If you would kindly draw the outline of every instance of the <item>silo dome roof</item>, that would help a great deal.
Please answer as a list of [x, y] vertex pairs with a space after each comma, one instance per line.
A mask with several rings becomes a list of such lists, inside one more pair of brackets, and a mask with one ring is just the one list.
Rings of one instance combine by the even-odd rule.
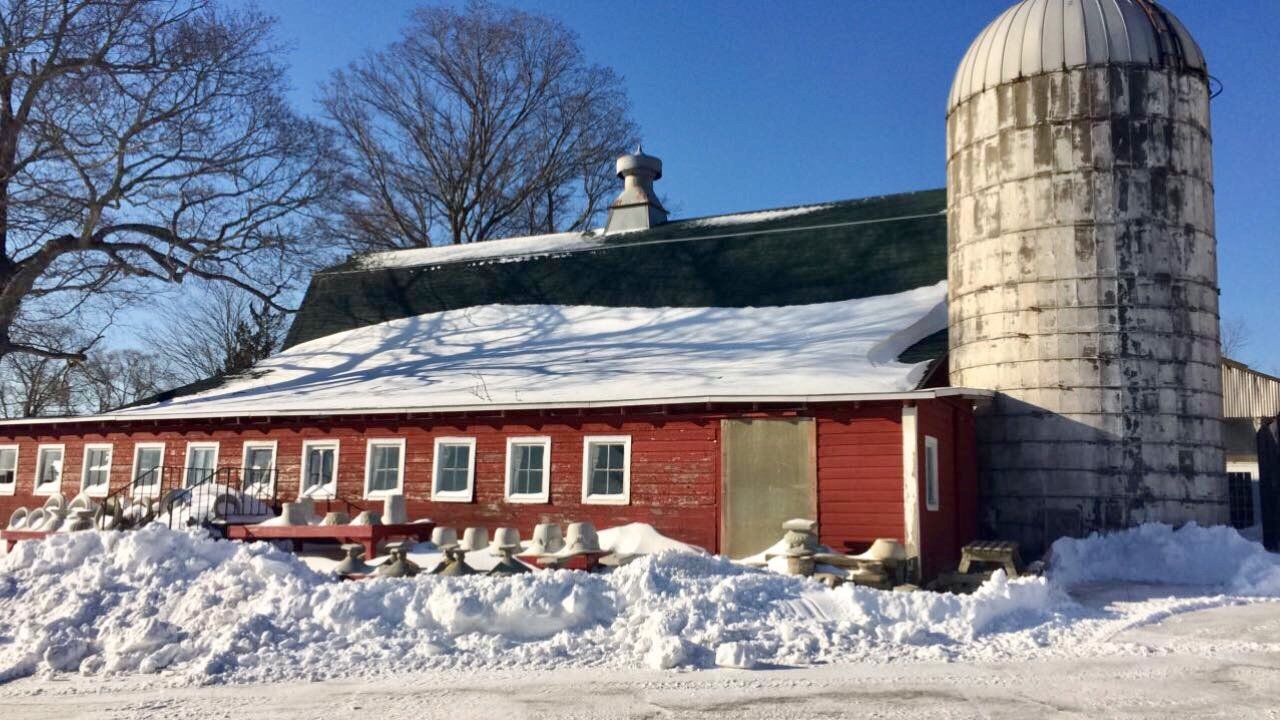
[[988, 88], [1023, 77], [1077, 67], [1113, 64], [1138, 64], [1156, 67], [1175, 67], [1207, 72], [1202, 52], [1184, 26], [1168, 11], [1151, 0], [1023, 0], [1005, 11], [978, 36], [961, 62], [951, 90], [948, 112], [970, 97]]

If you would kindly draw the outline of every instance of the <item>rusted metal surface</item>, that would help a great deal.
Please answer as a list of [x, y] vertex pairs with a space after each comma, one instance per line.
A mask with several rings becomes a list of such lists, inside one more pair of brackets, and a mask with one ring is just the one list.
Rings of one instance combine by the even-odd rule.
[[1280, 415], [1280, 379], [1257, 371], [1241, 363], [1224, 359], [1222, 370], [1223, 394], [1223, 414], [1225, 418], [1247, 418], [1258, 419]]
[[959, 102], [948, 115], [950, 377], [953, 385], [997, 389], [1001, 394], [979, 417], [979, 455], [987, 530], [1037, 552], [1057, 537], [1151, 521], [1218, 523], [1227, 520], [1227, 488], [1220, 426], [1222, 407], [1208, 82], [1204, 71], [1161, 58], [1156, 64], [1087, 66], [1043, 72], [980, 89]]

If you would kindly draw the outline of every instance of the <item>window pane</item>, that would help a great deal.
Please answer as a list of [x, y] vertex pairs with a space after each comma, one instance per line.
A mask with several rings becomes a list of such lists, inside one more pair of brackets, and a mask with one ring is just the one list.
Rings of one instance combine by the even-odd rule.
[[0, 450], [0, 484], [10, 484], [15, 482], [16, 476], [17, 450], [13, 449]]
[[144, 448], [137, 451], [135, 483], [141, 485], [146, 485], [157, 481], [160, 473], [159, 469], [162, 463], [162, 450], [158, 448]]
[[270, 448], [251, 448], [246, 452], [245, 465], [245, 482], [249, 485], [258, 485], [269, 486], [271, 481], [271, 474], [274, 457], [274, 451]]
[[622, 495], [624, 491], [625, 457], [625, 445], [621, 443], [592, 443], [589, 490], [589, 495]]
[[598, 470], [592, 470], [589, 494], [594, 495], [604, 495], [608, 494], [608, 475], [606, 470]]
[[110, 462], [111, 450], [104, 448], [95, 448], [87, 451], [85, 461], [86, 466], [85, 475], [85, 487], [105, 487], [109, 482]]
[[207, 481], [214, 475], [216, 468], [215, 457], [217, 448], [207, 447], [196, 447], [188, 449], [186, 484], [190, 486]]
[[385, 491], [395, 490], [398, 486], [400, 447], [393, 445], [375, 445], [372, 449], [371, 463], [370, 490]]
[[304, 487], [308, 490], [319, 489], [329, 484], [333, 479], [335, 452], [334, 448], [309, 448], [307, 455], [305, 481]]
[[62, 466], [62, 450], [47, 449], [40, 452], [38, 462], [37, 485], [55, 484], [60, 481]]
[[512, 472], [510, 493], [514, 495], [523, 494], [529, 494], [540, 495], [543, 491], [543, 465], [546, 447], [540, 444], [519, 444], [512, 446]]
[[459, 444], [440, 445], [437, 474], [437, 492], [463, 492], [467, 491], [467, 486], [471, 449], [469, 445]]

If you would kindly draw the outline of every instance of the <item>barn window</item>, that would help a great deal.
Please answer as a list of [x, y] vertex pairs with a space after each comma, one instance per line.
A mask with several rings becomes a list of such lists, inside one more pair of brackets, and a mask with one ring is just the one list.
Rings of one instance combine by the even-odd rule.
[[40, 445], [38, 449], [34, 493], [38, 495], [53, 495], [59, 493], [63, 466], [64, 446], [60, 445]]
[[939, 476], [938, 443], [937, 439], [926, 435], [925, 440], [924, 472], [925, 476], [925, 492], [926, 506], [928, 510], [935, 511], [939, 509]]
[[474, 495], [474, 472], [475, 438], [460, 438], [442, 437], [436, 439], [434, 445], [434, 466], [432, 488], [432, 500], [451, 502], [470, 502]]
[[219, 447], [218, 442], [191, 442], [187, 444], [186, 463], [186, 474], [185, 487], [191, 487], [212, 480], [216, 472]]
[[508, 439], [507, 448], [506, 499], [512, 502], [547, 502], [549, 498], [549, 486], [551, 441], [549, 437], [519, 437]]
[[16, 474], [19, 446], [13, 445], [8, 446], [0, 446], [0, 495], [14, 495], [16, 490]]
[[108, 493], [112, 458], [112, 446], [108, 444], [90, 444], [85, 446], [82, 473], [82, 490], [86, 495], [103, 497]]
[[300, 494], [305, 497], [322, 498], [336, 498], [337, 479], [336, 475], [339, 449], [338, 441], [322, 440], [324, 441], [306, 441], [303, 445], [303, 458]]
[[383, 439], [381, 440], [369, 440], [367, 446], [365, 496], [371, 498], [383, 497], [401, 492], [404, 467], [405, 439]]
[[584, 442], [584, 455], [583, 502], [594, 504], [628, 504], [630, 495], [629, 480], [630, 451], [631, 441], [630, 436], [596, 436], [586, 438]]
[[132, 477], [133, 495], [153, 495], [158, 493], [161, 485], [163, 470], [163, 461], [165, 447], [163, 443], [142, 443], [135, 445]]
[[275, 459], [277, 447], [275, 441], [252, 441], [244, 443], [243, 459], [242, 492], [257, 497], [273, 497], [275, 493]]

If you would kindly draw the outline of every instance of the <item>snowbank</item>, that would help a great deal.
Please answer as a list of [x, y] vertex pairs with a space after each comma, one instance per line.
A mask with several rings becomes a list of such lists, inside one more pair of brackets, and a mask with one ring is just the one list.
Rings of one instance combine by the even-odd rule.
[[1245, 539], [1233, 528], [1224, 526], [1204, 527], [1191, 523], [1176, 530], [1167, 525], [1147, 524], [1130, 530], [1080, 539], [1063, 538], [1053, 543], [1051, 555], [1050, 574], [1054, 582], [1065, 587], [1089, 582], [1118, 581], [1207, 586], [1228, 594], [1247, 596], [1280, 596], [1280, 556], [1269, 553], [1258, 543]]
[[888, 594], [853, 587], [830, 591], [818, 583], [746, 568], [706, 554], [666, 551], [600, 575], [558, 570], [511, 577], [418, 578], [338, 582], [268, 544], [242, 544], [211, 539], [197, 531], [173, 531], [156, 525], [130, 533], [80, 532], [22, 544], [0, 562], [0, 681], [50, 671], [167, 673], [178, 682], [244, 681], [387, 674], [440, 667], [535, 668], [590, 666], [711, 667], [719, 660], [744, 665], [804, 664], [842, 659], [910, 656], [927, 636], [934, 645], [950, 645], [1050, 617], [1043, 581], [1000, 583], [989, 592], [969, 597]]
[[[0, 682], [41, 672], [164, 673], [169, 683], [235, 682], [385, 675], [440, 668], [539, 669], [570, 667], [756, 667], [923, 659], [1004, 660], [1041, 656], [1152, 652], [1108, 641], [1116, 633], [1175, 613], [1244, 601], [1239, 595], [1280, 595], [1276, 560], [1223, 528], [1148, 528], [1056, 544], [1051, 578], [1008, 579], [999, 572], [973, 595], [885, 592], [849, 585], [832, 590], [814, 581], [775, 574], [700, 553], [666, 550], [601, 574], [551, 570], [510, 577], [414, 578], [340, 582], [267, 544], [242, 544], [211, 539], [197, 530], [175, 531], [154, 525], [132, 533], [79, 532], [21, 544], [0, 561]], [[1103, 580], [1162, 581], [1172, 569], [1184, 570], [1178, 581], [1205, 583], [1204, 595], [1116, 601], [1104, 607], [1083, 607], [1063, 591], [1070, 584]], [[651, 535], [631, 526], [601, 533], [606, 546], [652, 548]]]

